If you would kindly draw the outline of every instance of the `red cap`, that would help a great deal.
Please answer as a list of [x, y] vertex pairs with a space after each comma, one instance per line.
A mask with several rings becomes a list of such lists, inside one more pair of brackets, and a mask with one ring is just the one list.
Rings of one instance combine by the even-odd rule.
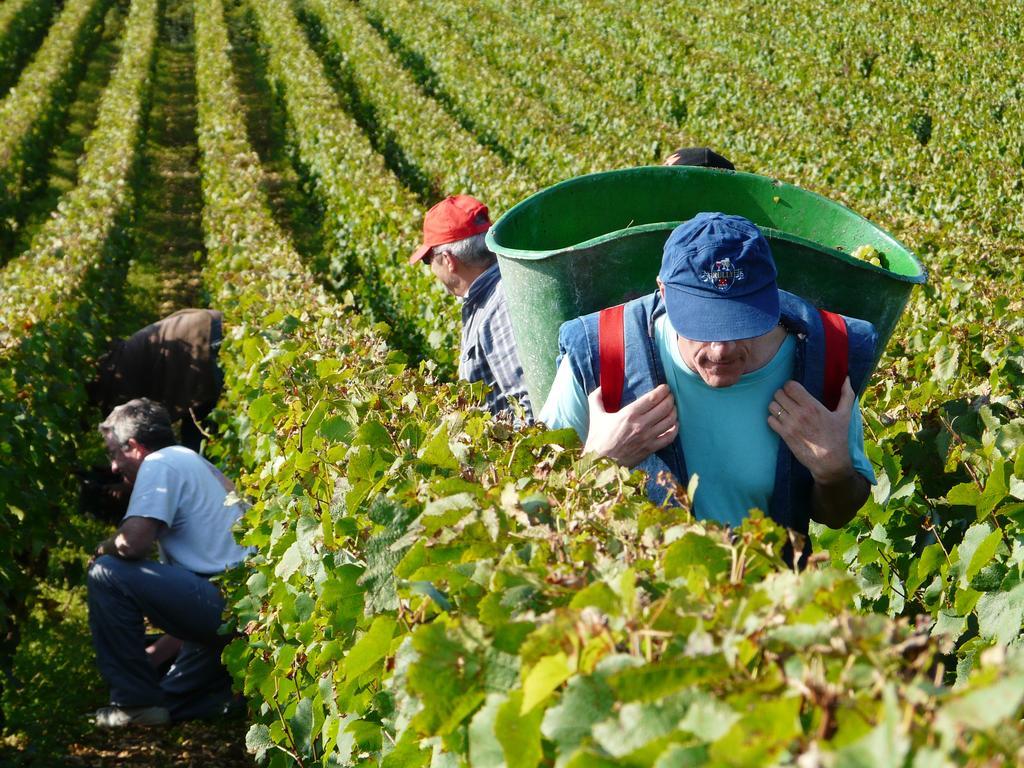
[[408, 263], [415, 264], [427, 254], [432, 247], [464, 239], [488, 230], [491, 225], [487, 207], [470, 195], [454, 195], [446, 198], [432, 207], [425, 216], [423, 226], [423, 243], [411, 256]]

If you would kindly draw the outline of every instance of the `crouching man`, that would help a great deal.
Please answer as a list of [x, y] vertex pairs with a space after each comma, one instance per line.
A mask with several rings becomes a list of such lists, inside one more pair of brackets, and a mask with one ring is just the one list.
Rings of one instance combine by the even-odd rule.
[[[159, 725], [175, 720], [209, 716], [222, 712], [231, 699], [230, 679], [219, 658], [227, 638], [218, 634], [225, 600], [209, 579], [243, 560], [249, 552], [235, 542], [231, 528], [242, 512], [241, 505], [224, 503], [234, 485], [215, 467], [190, 449], [176, 444], [169, 414], [164, 407], [143, 397], [116, 407], [99, 427], [111, 459], [111, 469], [122, 474], [131, 487], [128, 510], [117, 532], [98, 546], [88, 572], [89, 621], [99, 669], [110, 688], [110, 705], [95, 713], [97, 726], [112, 728], [134, 725]], [[148, 656], [145, 635], [145, 620], [182, 643], [173, 664], [162, 678]], [[147, 558], [156, 542], [162, 555], [159, 562]]]

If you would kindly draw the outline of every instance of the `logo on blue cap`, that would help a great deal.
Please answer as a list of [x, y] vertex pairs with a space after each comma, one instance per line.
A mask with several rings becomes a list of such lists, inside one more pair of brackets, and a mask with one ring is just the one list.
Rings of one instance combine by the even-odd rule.
[[664, 288], [664, 301], [669, 319], [677, 334], [695, 341], [730, 341], [751, 338], [767, 333], [777, 324], [779, 316], [779, 296], [776, 281], [777, 273], [768, 242], [754, 223], [744, 217], [716, 212], [704, 212], [681, 224], [669, 236], [665, 244], [659, 278]]
[[702, 270], [701, 275], [701, 280], [708, 283], [721, 292], [726, 292], [730, 290], [736, 282], [744, 279], [744, 273], [742, 269], [735, 268], [729, 258], [726, 258], [721, 260], [715, 261], [711, 270]]

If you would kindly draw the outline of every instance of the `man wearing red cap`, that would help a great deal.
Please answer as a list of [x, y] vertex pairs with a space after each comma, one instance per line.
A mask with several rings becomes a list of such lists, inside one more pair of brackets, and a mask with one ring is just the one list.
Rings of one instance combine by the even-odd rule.
[[459, 377], [469, 382], [482, 381], [489, 387], [487, 406], [494, 415], [513, 411], [509, 399], [516, 399], [523, 410], [525, 421], [532, 421], [532, 411], [514, 338], [496, 257], [486, 246], [485, 235], [491, 224], [487, 207], [469, 195], [454, 195], [443, 200], [427, 211], [423, 226], [423, 243], [408, 260], [410, 264], [425, 263], [449, 293], [462, 299], [463, 328], [461, 341]]

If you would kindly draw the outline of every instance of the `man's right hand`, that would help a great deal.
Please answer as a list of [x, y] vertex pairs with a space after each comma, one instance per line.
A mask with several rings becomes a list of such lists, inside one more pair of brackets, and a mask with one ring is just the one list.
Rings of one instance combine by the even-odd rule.
[[626, 467], [633, 467], [674, 440], [678, 431], [678, 421], [673, 397], [668, 385], [662, 384], [616, 413], [608, 413], [604, 408], [600, 386], [589, 395], [589, 430], [585, 446], [585, 452], [593, 452], [609, 458]]

